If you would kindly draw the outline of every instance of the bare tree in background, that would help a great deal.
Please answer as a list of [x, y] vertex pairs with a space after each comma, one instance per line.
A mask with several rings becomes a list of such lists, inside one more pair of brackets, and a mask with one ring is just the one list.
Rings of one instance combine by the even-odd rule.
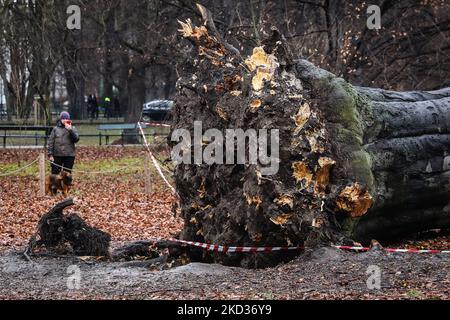
[[[45, 114], [49, 119], [51, 95], [56, 81], [66, 89], [71, 112], [78, 118], [86, 117], [85, 95], [96, 94], [103, 101], [105, 96], [118, 98], [127, 121], [135, 122], [139, 117], [144, 102], [154, 99], [169, 99], [173, 97], [179, 72], [178, 67], [189, 56], [191, 48], [180, 42], [177, 34], [178, 20], [192, 19], [197, 22], [200, 18], [194, 0], [137, 0], [132, 2], [123, 0], [62, 0], [20, 1], [0, 0], [0, 75], [5, 83], [8, 111], [24, 118], [29, 117], [34, 96], [38, 96]], [[366, 27], [368, 3], [354, 0], [248, 0], [198, 0], [212, 11], [219, 35], [246, 56], [274, 26], [284, 35], [296, 56], [305, 58], [355, 84], [399, 90], [432, 89], [450, 85], [450, 2], [443, 0], [375, 0], [370, 3], [380, 6], [382, 17], [381, 30], [370, 30]], [[65, 25], [67, 17], [66, 9], [69, 4], [81, 6], [82, 14], [82, 30], [68, 30]]]

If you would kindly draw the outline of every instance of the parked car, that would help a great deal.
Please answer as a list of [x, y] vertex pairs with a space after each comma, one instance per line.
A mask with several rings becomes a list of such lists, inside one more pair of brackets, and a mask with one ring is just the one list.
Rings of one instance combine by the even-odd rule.
[[169, 100], [157, 100], [145, 103], [143, 107], [143, 121], [166, 121], [170, 120], [171, 116], [171, 111], [174, 105], [174, 102]]

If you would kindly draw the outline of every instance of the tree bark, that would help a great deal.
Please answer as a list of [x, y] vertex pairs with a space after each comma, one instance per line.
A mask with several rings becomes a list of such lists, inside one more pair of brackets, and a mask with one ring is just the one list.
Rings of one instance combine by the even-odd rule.
[[8, 89], [8, 80], [6, 74], [6, 69], [3, 68], [3, 66], [0, 66], [0, 76], [2, 80], [2, 90], [0, 93], [0, 95], [4, 95], [5, 98], [4, 105], [6, 108], [7, 116], [7, 120], [11, 122], [12, 117], [13, 107], [11, 106], [11, 102], [10, 93]]
[[66, 57], [64, 64], [64, 72], [66, 80], [66, 86], [70, 104], [69, 111], [73, 119], [82, 119], [87, 118], [87, 107], [85, 99], [86, 80], [83, 73], [83, 53], [80, 49], [80, 45], [82, 42], [83, 37], [82, 30], [67, 32], [65, 39], [64, 53]]
[[[191, 42], [192, 59], [181, 68], [172, 130], [186, 129], [193, 133], [194, 121], [202, 121], [203, 132], [213, 128], [223, 132], [230, 128], [279, 130], [279, 171], [266, 177], [261, 174], [264, 168], [263, 162], [231, 165], [178, 164], [175, 176], [177, 188], [181, 198], [181, 211], [186, 224], [181, 238], [221, 245], [244, 246], [315, 246], [332, 243], [351, 244], [355, 241], [368, 242], [373, 238], [389, 239], [428, 229], [450, 227], [450, 88], [432, 92], [394, 92], [377, 89], [354, 87], [342, 79], [304, 60], [294, 60], [281, 35], [276, 30], [245, 60], [205, 27], [197, 27], [188, 22], [182, 24], [182, 35]], [[205, 252], [203, 258], [246, 267], [265, 267], [292, 258], [295, 254], [278, 253], [246, 254], [212, 254]], [[278, 146], [271, 142], [272, 150]]]
[[349, 184], [353, 181], [361, 184], [365, 188], [372, 199], [372, 204], [366, 212], [360, 214], [350, 213], [350, 217], [339, 218], [346, 235], [358, 241], [367, 242], [374, 238], [389, 240], [424, 230], [450, 227], [450, 125], [450, 88], [429, 92], [397, 92], [371, 88], [353, 87], [341, 79], [322, 71], [305, 61], [299, 61], [296, 66], [297, 76], [303, 81], [311, 84], [316, 92], [316, 99], [327, 126], [327, 130], [333, 138], [331, 142], [332, 155], [337, 162], [331, 173], [330, 184], [343, 186], [342, 182]]
[[[128, 107], [127, 112], [125, 116], [125, 121], [128, 123], [136, 123], [140, 121], [140, 117], [142, 113], [142, 107], [145, 101], [146, 90], [145, 79], [145, 69], [143, 66], [137, 67], [130, 66], [130, 70], [128, 79], [127, 83], [128, 101]], [[140, 134], [138, 129], [128, 129], [124, 130], [124, 134], [126, 134], [124, 138], [124, 143], [131, 144], [139, 144], [139, 136]]]
[[114, 77], [113, 69], [114, 63], [112, 53], [115, 49], [114, 46], [115, 20], [114, 11], [109, 11], [105, 22], [106, 26], [104, 41], [104, 71], [103, 76], [104, 84], [104, 88], [103, 97], [109, 97], [113, 101], [114, 95], [113, 89]]

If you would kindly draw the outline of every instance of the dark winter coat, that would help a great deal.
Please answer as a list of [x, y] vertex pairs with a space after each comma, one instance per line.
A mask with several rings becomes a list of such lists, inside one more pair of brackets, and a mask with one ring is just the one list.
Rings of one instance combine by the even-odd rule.
[[75, 144], [79, 141], [79, 137], [78, 132], [76, 128], [72, 126], [72, 130], [67, 130], [60, 120], [57, 125], [52, 131], [49, 139], [48, 146], [48, 155], [51, 156], [61, 157], [68, 156], [75, 156], [76, 152]]

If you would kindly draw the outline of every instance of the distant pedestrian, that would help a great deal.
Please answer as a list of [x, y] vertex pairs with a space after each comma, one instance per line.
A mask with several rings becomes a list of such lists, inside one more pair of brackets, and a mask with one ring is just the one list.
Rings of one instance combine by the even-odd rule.
[[93, 95], [89, 95], [88, 101], [88, 105], [89, 115], [91, 119], [99, 118], [98, 117], [98, 104], [95, 97]]
[[104, 101], [105, 117], [107, 117], [108, 121], [111, 116], [112, 112], [111, 100], [108, 96], [106, 97], [105, 97]]
[[93, 100], [93, 96], [91, 95], [88, 96], [87, 104], [88, 114], [91, 119], [95, 118], [94, 117], [94, 111]]
[[99, 117], [99, 107], [98, 100], [96, 95], [94, 95], [93, 98], [93, 102], [94, 110], [93, 110], [95, 117], [95, 119], [98, 119]]

